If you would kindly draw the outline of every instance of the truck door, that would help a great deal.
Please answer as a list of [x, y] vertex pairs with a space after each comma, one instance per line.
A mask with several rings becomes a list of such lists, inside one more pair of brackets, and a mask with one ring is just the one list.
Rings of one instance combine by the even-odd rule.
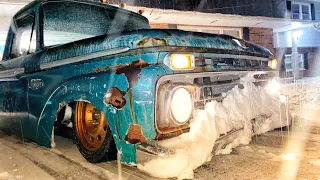
[[6, 50], [9, 55], [0, 62], [0, 129], [8, 133], [13, 133], [27, 139], [34, 140], [36, 129], [33, 128], [33, 122], [29, 121], [28, 104], [28, 98], [27, 94], [28, 88], [28, 82], [25, 74], [25, 70], [23, 66], [23, 62], [26, 58], [30, 58], [31, 54], [35, 51], [36, 44], [35, 25], [35, 16], [29, 13], [25, 13], [14, 20], [10, 28], [6, 46]]

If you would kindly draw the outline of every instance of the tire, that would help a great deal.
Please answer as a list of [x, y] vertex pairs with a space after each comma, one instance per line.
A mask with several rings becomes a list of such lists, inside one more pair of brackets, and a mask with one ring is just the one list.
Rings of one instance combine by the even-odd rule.
[[88, 161], [92, 163], [96, 163], [105, 160], [112, 160], [116, 159], [116, 147], [113, 138], [112, 133], [108, 125], [108, 123], [104, 116], [102, 112], [92, 106], [92, 104], [87, 102], [76, 102], [73, 109], [74, 109], [72, 117], [73, 121], [73, 135], [75, 143], [78, 149], [84, 158]]

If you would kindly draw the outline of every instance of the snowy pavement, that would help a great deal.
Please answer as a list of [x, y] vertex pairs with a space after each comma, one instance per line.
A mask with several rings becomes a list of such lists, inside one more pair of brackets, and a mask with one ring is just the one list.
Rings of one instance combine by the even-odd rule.
[[[230, 155], [220, 155], [216, 156], [209, 162], [195, 170], [195, 178], [200, 179], [224, 179], [233, 180], [238, 179], [245, 180], [253, 180], [257, 179], [262, 180], [285, 179], [295, 179], [299, 180], [301, 179], [316, 180], [320, 179], [320, 135], [313, 134], [308, 137], [302, 137], [298, 135], [288, 141], [286, 132], [274, 131], [257, 137], [254, 137], [250, 145], [236, 148]], [[301, 153], [291, 153], [295, 150], [291, 146], [296, 146], [298, 144], [305, 145]]]
[[117, 161], [99, 163], [97, 164], [92, 164], [86, 161], [81, 155], [72, 140], [56, 136], [55, 143], [56, 141], [56, 147], [52, 149], [41, 147], [32, 142], [26, 142], [22, 143], [20, 139], [16, 137], [6, 135], [0, 131], [0, 180], [14, 180], [22, 179], [33, 180], [38, 179], [44, 180], [48, 179], [69, 180], [82, 180], [119, 179], [127, 180], [128, 179], [138, 180], [143, 179], [155, 179], [139, 171], [138, 168], [121, 165], [121, 173], [120, 171], [121, 178], [119, 178], [118, 173], [119, 173]]
[[[297, 179], [320, 179], [320, 135], [316, 134], [308, 134], [308, 136], [303, 136], [297, 132], [295, 137], [291, 134], [294, 138], [290, 139], [289, 144], [298, 141], [305, 143], [305, 151], [295, 156], [296, 160], [292, 159], [286, 160], [284, 155], [290, 151], [286, 145], [288, 144], [287, 131], [276, 130], [265, 134], [254, 137], [251, 143], [247, 146], [241, 146], [237, 148], [229, 155], [216, 155], [209, 161], [195, 170], [194, 179], [251, 179], [291, 179], [286, 177], [289, 173], [282, 167], [287, 161], [291, 164], [298, 163]], [[117, 161], [91, 164], [84, 160], [71, 140], [66, 139], [59, 137], [56, 138], [57, 147], [53, 150], [41, 147], [33, 143], [28, 142], [22, 143], [19, 139], [0, 132], [0, 180], [17, 180], [21, 179], [32, 180], [42, 179], [41, 180], [62, 179], [66, 180], [87, 179], [119, 179], [118, 172], [119, 174]], [[121, 165], [121, 179], [155, 179], [145, 174], [134, 167], [130, 167]]]

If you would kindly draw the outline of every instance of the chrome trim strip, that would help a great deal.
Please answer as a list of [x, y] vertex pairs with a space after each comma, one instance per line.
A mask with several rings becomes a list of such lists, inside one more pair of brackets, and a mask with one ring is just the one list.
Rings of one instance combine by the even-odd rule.
[[269, 61], [269, 59], [267, 58], [261, 57], [251, 56], [245, 55], [241, 55], [225, 54], [212, 54], [217, 58], [226, 58], [241, 59], [254, 60]]
[[51, 68], [60, 66], [73, 63], [84, 61], [90, 59], [98, 58], [101, 57], [116, 54], [125, 52], [131, 49], [127, 47], [122, 47], [120, 48], [116, 48], [103, 51], [98, 52], [85, 55], [77, 56], [60, 60], [55, 61], [47, 63], [41, 64], [40, 67], [41, 70]]
[[24, 73], [25, 69], [23, 68], [17, 68], [8, 70], [0, 71], [0, 78], [3, 82], [3, 79], [9, 79], [13, 78], [13, 79], [18, 75]]
[[20, 79], [14, 78], [2, 78], [4, 79], [0, 78], [0, 82], [4, 82], [13, 81], [17, 81]]

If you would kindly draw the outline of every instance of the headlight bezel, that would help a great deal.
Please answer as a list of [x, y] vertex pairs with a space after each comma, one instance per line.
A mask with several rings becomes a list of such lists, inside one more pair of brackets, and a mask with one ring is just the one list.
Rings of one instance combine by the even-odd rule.
[[[182, 132], [188, 129], [189, 129], [189, 124], [193, 117], [193, 111], [194, 99], [196, 95], [197, 91], [196, 87], [193, 86], [188, 84], [182, 83], [172, 83], [169, 81], [164, 81], [157, 85], [156, 101], [155, 106], [155, 127], [158, 135], [162, 135], [180, 132]], [[179, 88], [183, 88], [187, 90], [189, 92], [192, 103], [191, 111], [191, 115], [186, 122], [182, 123], [177, 122], [172, 116], [170, 110], [171, 112], [171, 99], [174, 91]]]

